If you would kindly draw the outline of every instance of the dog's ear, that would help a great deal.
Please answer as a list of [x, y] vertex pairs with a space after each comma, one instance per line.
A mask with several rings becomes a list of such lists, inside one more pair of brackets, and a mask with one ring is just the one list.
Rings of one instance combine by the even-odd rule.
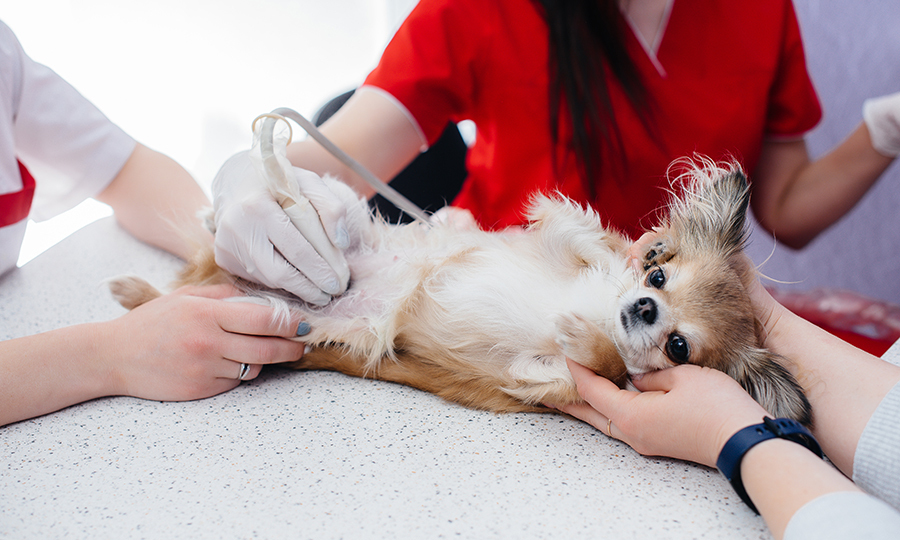
[[812, 408], [800, 385], [782, 364], [788, 359], [762, 349], [751, 349], [744, 352], [727, 367], [726, 372], [733, 378], [761, 405], [771, 414], [778, 418], [791, 418], [808, 427], [812, 425]]
[[730, 170], [709, 166], [705, 169], [696, 169], [689, 174], [689, 179], [685, 185], [685, 194], [682, 200], [673, 202], [670, 212], [669, 225], [674, 235], [683, 239], [684, 243], [706, 252], [714, 251], [728, 258], [742, 250], [746, 240], [745, 224], [749, 201], [749, 187], [747, 179], [738, 166], [734, 165]]

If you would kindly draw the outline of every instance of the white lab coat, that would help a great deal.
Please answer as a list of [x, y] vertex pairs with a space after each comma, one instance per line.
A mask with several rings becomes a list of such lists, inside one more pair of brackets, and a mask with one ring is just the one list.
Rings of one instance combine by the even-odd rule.
[[[105, 116], [91, 103], [49, 68], [33, 61], [25, 53], [11, 29], [0, 20], [0, 195], [18, 192], [24, 187], [17, 162], [22, 161], [37, 182], [29, 218], [37, 220], [48, 219], [101, 192], [123, 167], [135, 147], [135, 141]], [[10, 223], [0, 215], [0, 256], [0, 276], [15, 266], [24, 233], [26, 220]]]

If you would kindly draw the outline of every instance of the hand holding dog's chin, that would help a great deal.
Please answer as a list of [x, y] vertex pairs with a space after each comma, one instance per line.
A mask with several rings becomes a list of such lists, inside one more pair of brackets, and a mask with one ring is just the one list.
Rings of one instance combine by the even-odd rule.
[[302, 355], [305, 344], [282, 338], [295, 337], [298, 320], [278, 322], [273, 320], [271, 308], [247, 303], [227, 302], [222, 299], [236, 295], [230, 286], [186, 287], [151, 301], [108, 323], [100, 329], [98, 361], [105, 363], [107, 386], [103, 395], [124, 395], [162, 401], [182, 401], [206, 398], [232, 389], [241, 382], [237, 379], [243, 362], [251, 365], [250, 374], [245, 380], [256, 378], [264, 364], [298, 360]]
[[728, 438], [742, 428], [759, 422], [768, 413], [752, 399], [733, 379], [718, 371], [691, 365], [684, 365], [645, 374], [633, 383], [641, 392], [621, 390], [612, 383], [570, 360], [569, 366], [585, 404], [561, 406], [557, 409], [588, 422], [606, 434], [609, 425], [614, 437], [623, 441], [643, 455], [663, 456], [686, 460], [714, 467], [717, 457]]

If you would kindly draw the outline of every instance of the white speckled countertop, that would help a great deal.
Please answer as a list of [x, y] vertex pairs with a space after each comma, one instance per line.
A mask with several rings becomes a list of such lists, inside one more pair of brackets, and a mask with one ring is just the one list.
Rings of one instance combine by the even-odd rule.
[[[95, 400], [50, 415], [0, 428], [0, 538], [63, 538], [316, 538], [770, 538], [763, 521], [744, 506], [718, 471], [674, 460], [645, 458], [583, 423], [555, 415], [523, 414], [499, 415], [465, 409], [422, 392], [390, 383], [360, 380], [333, 373], [270, 369], [255, 380], [217, 397], [189, 403], [163, 403], [120, 397]], [[109, 218], [88, 226], [19, 270], [0, 278], [0, 339], [8, 339], [74, 323], [109, 319], [124, 313], [100, 284], [106, 277], [135, 272], [162, 287], [172, 278], [180, 262], [129, 237]]]

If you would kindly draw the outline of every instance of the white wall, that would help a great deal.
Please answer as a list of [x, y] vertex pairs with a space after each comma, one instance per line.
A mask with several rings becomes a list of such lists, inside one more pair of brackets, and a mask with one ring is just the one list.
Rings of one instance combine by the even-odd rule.
[[[794, 0], [803, 33], [809, 67], [824, 109], [823, 121], [807, 139], [812, 156], [819, 156], [838, 143], [860, 123], [862, 102], [867, 98], [900, 91], [900, 4], [895, 0], [846, 1], [842, 0]], [[763, 231], [755, 232], [750, 249], [751, 256], [759, 263], [772, 256], [762, 268], [763, 273], [778, 280], [800, 282], [788, 287], [806, 290], [818, 287], [836, 287], [854, 290], [870, 296], [900, 304], [900, 162], [895, 162], [878, 183], [852, 212], [799, 253], [778, 246], [773, 253], [773, 240]]]
[[[125, 130], [141, 142], [174, 158], [189, 170], [207, 191], [217, 170], [227, 157], [250, 145], [250, 122], [259, 114], [284, 105], [310, 116], [328, 99], [359, 84], [376, 63], [384, 46], [416, 0], [0, 0], [0, 16], [16, 33], [29, 56], [53, 68]], [[29, 223], [19, 262], [20, 266], [83, 225], [110, 213], [107, 206], [88, 200], [75, 209], [43, 224]]]
[[375, 64], [388, 39], [411, 6], [405, 0], [0, 0], [0, 17], [15, 31], [29, 56], [55, 69], [124, 129], [145, 144], [172, 156], [190, 170], [202, 184], [209, 184], [220, 164], [231, 154], [250, 145], [250, 122], [259, 114], [284, 105], [310, 115], [327, 99], [358, 84]]

